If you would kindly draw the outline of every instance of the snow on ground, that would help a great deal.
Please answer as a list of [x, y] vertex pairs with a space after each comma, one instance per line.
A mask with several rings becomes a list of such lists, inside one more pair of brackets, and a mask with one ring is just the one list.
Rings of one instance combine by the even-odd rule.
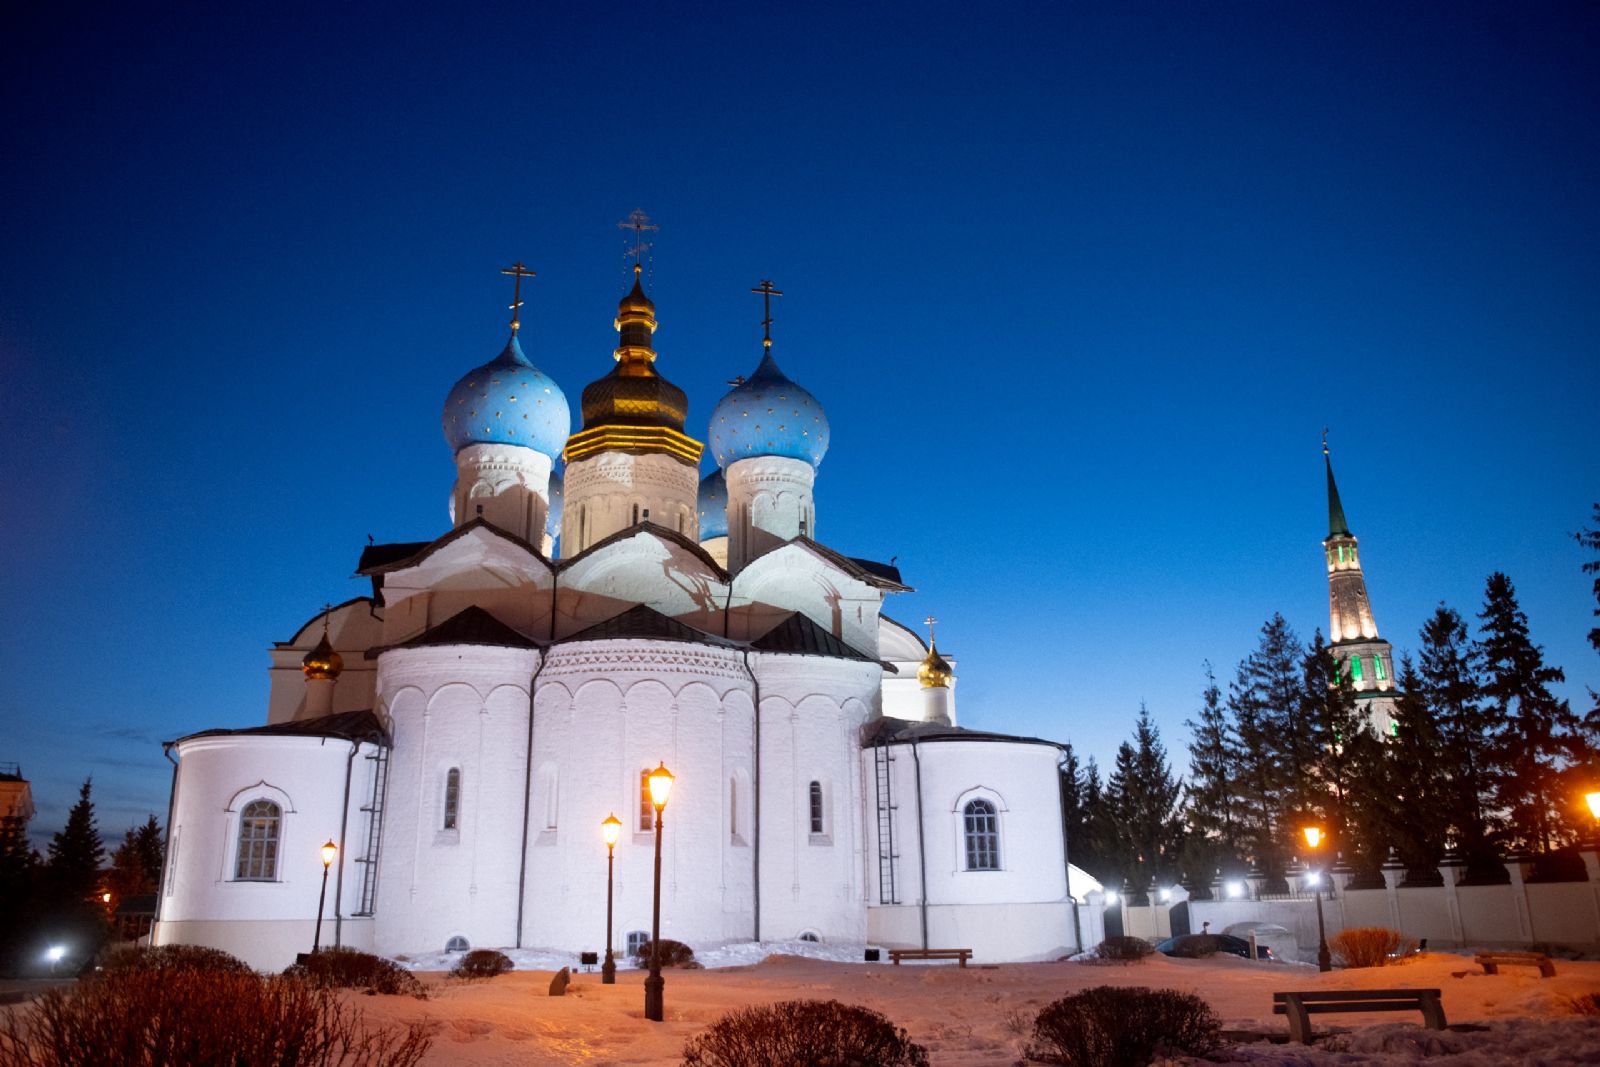
[[1573, 997], [1600, 991], [1600, 962], [1558, 962], [1556, 978], [1541, 979], [1533, 969], [1505, 968], [1499, 976], [1483, 976], [1467, 957], [1427, 953], [1389, 968], [1319, 973], [1312, 968], [1219, 956], [1199, 961], [1157, 957], [1127, 965], [1069, 962], [985, 966], [861, 964], [861, 946], [786, 942], [739, 945], [697, 954], [707, 970], [666, 970], [666, 1020], [658, 1025], [643, 1019], [642, 971], [623, 966], [614, 986], [603, 986], [597, 973], [577, 972], [565, 998], [547, 996], [553, 971], [576, 962], [567, 956], [511, 951], [520, 970], [491, 980], [465, 983], [440, 974], [458, 958], [442, 954], [408, 960], [429, 987], [431, 999], [353, 997], [373, 1022], [434, 1021], [440, 1028], [426, 1065], [662, 1065], [679, 1063], [683, 1042], [727, 1012], [748, 1005], [800, 998], [837, 999], [879, 1010], [929, 1049], [933, 1067], [1017, 1064], [1034, 1015], [1046, 1004], [1069, 993], [1104, 984], [1174, 988], [1199, 994], [1222, 1016], [1225, 1029], [1287, 1036], [1286, 1022], [1271, 1013], [1273, 991], [1438, 986], [1448, 1022], [1474, 1026], [1466, 1031], [1427, 1032], [1403, 1014], [1313, 1016], [1314, 1031], [1331, 1035], [1311, 1047], [1261, 1042], [1238, 1044], [1214, 1061], [1270, 1067], [1319, 1067], [1353, 1064], [1397, 1065], [1574, 1067], [1600, 1063], [1600, 1017], [1574, 1015]]

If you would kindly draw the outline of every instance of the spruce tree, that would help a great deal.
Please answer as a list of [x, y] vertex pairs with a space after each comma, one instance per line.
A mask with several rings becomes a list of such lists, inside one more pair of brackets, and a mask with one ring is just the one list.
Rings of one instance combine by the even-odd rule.
[[1555, 697], [1548, 687], [1566, 680], [1561, 669], [1544, 664], [1542, 650], [1531, 641], [1526, 617], [1519, 607], [1512, 582], [1505, 574], [1496, 572], [1487, 581], [1479, 645], [1486, 673], [1484, 692], [1508, 727], [1498, 738], [1496, 755], [1503, 769], [1495, 799], [1498, 805], [1509, 813], [1509, 838], [1516, 847], [1542, 851], [1558, 845], [1564, 797], [1560, 796], [1560, 772], [1575, 753], [1577, 721], [1565, 700]]
[[28, 840], [25, 820], [16, 816], [0, 817], [0, 956], [0, 974], [19, 974], [37, 919], [39, 858]]
[[133, 896], [154, 894], [158, 889], [163, 859], [162, 833], [156, 818], [152, 813], [145, 824], [127, 831], [122, 842], [112, 854], [112, 868], [107, 878], [108, 887], [118, 901]]
[[1183, 865], [1186, 876], [1200, 887], [1208, 886], [1218, 869], [1236, 866], [1243, 852], [1241, 830], [1237, 814], [1237, 780], [1240, 764], [1237, 738], [1228, 718], [1211, 664], [1204, 664], [1206, 683], [1201, 695], [1201, 706], [1195, 717], [1185, 721], [1190, 731], [1190, 774], [1186, 789], [1185, 815], [1189, 831]]
[[1085, 803], [1085, 789], [1084, 776], [1073, 748], [1069, 742], [1064, 748], [1058, 764], [1062, 812], [1063, 830], [1066, 838], [1069, 862], [1085, 870], [1084, 860], [1092, 857], [1092, 847], [1088, 839], [1088, 821]]
[[1352, 854], [1361, 839], [1351, 834], [1348, 807], [1360, 735], [1373, 732], [1364, 712], [1357, 708], [1347, 663], [1324, 640], [1318, 629], [1301, 662], [1302, 686], [1298, 727], [1312, 747], [1304, 754], [1303, 783], [1287, 794], [1285, 816], [1291, 832], [1309, 822], [1320, 822], [1331, 838], [1327, 850]]
[[1499, 772], [1495, 756], [1505, 724], [1497, 706], [1485, 699], [1481, 680], [1484, 674], [1480, 648], [1470, 640], [1466, 623], [1455, 610], [1442, 603], [1420, 631], [1419, 657], [1414, 677], [1401, 688], [1415, 699], [1400, 708], [1405, 713], [1399, 738], [1406, 746], [1426, 744], [1429, 733], [1438, 736], [1437, 760], [1441, 765], [1443, 822], [1466, 860], [1469, 877], [1498, 879], [1504, 875], [1494, 847], [1493, 797], [1498, 790]]
[[1132, 743], [1125, 741], [1119, 747], [1114, 768], [1106, 786], [1106, 803], [1115, 821], [1115, 850], [1110, 859], [1118, 871], [1141, 893], [1155, 880], [1169, 880], [1176, 876], [1183, 829], [1177, 810], [1183, 787], [1172, 773], [1158, 731], [1145, 708], [1142, 704]]
[[86, 779], [80, 790], [80, 798], [70, 811], [65, 827], [53, 837], [48, 847], [48, 872], [53, 891], [66, 901], [90, 901], [97, 895], [101, 865], [105, 857], [105, 851], [96, 824], [91, 792], [92, 779]]
[[1308, 745], [1305, 738], [1293, 736], [1299, 715], [1302, 686], [1298, 640], [1281, 614], [1276, 614], [1263, 625], [1258, 648], [1239, 664], [1227, 699], [1239, 744], [1238, 813], [1243, 839], [1271, 884], [1281, 885], [1287, 846], [1283, 809], [1285, 799], [1305, 788], [1304, 767]]
[[[1584, 755], [1584, 768], [1587, 778], [1585, 785], [1591, 788], [1595, 779], [1600, 779], [1600, 693], [1591, 688], [1589, 694], [1591, 705], [1582, 722], [1583, 737], [1587, 750]], [[1592, 589], [1597, 605], [1593, 612], [1594, 617], [1600, 618], [1600, 502], [1593, 506], [1592, 525], [1572, 534], [1580, 545], [1594, 553], [1594, 558], [1582, 563], [1582, 572], [1594, 575]], [[1600, 653], [1600, 624], [1590, 629], [1587, 636], [1591, 645]]]
[[[1412, 659], [1403, 655], [1398, 676], [1399, 692], [1394, 709], [1395, 735], [1379, 748], [1387, 785], [1384, 797], [1393, 801], [1387, 828], [1387, 845], [1394, 847], [1412, 872], [1435, 871], [1446, 849], [1452, 823], [1454, 789], [1451, 772], [1454, 756], [1441, 731], [1439, 723], [1423, 695], [1424, 684]], [[1367, 771], [1366, 765], [1357, 767], [1357, 789], [1361, 774]]]

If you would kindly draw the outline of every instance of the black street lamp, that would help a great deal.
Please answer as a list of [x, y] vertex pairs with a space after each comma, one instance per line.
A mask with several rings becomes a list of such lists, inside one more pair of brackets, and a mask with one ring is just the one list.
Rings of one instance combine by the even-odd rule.
[[[1331, 958], [1329, 948], [1326, 940], [1322, 902], [1321, 872], [1313, 872], [1312, 876], [1315, 880], [1317, 914], [1319, 941], [1317, 961], [1319, 972], [1331, 972]], [[1320, 827], [1308, 826], [1302, 829], [1309, 848], [1315, 852], [1324, 836]]]
[[656, 811], [654, 881], [651, 948], [649, 974], [645, 981], [645, 1017], [649, 1020], [659, 1022], [664, 1020], [664, 980], [660, 972], [660, 915], [663, 814], [673, 783], [673, 776], [662, 764], [648, 775], [648, 780], [652, 803]]
[[615, 984], [615, 976], [616, 968], [612, 945], [613, 915], [614, 846], [619, 838], [622, 824], [613, 813], [602, 824], [602, 832], [608, 851], [606, 944], [605, 958], [602, 968], [602, 984]]
[[338, 851], [336, 844], [331, 839], [320, 848], [324, 870], [323, 873], [313, 949], [313, 953], [320, 951], [320, 935], [325, 903], [326, 891], [329, 869], [334, 861]]

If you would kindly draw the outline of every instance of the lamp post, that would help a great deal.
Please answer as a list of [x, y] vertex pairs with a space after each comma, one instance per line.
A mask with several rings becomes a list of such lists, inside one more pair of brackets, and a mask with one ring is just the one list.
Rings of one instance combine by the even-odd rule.
[[[1331, 958], [1329, 948], [1326, 940], [1322, 902], [1321, 874], [1316, 872], [1315, 876], [1317, 917], [1319, 938], [1317, 961], [1319, 972], [1331, 972]], [[1315, 852], [1324, 836], [1320, 827], [1307, 825], [1303, 830], [1304, 837], [1309, 848]]]
[[663, 763], [647, 777], [652, 803], [656, 811], [654, 881], [651, 947], [649, 974], [645, 981], [645, 1017], [649, 1020], [659, 1022], [664, 1020], [664, 980], [660, 972], [660, 952], [659, 948], [663, 811], [668, 799], [674, 779]]
[[338, 851], [336, 844], [331, 839], [320, 848], [321, 857], [324, 869], [323, 873], [313, 949], [313, 953], [320, 951], [320, 934], [325, 905], [326, 889], [329, 869], [334, 861]]
[[608, 851], [606, 946], [605, 958], [602, 968], [602, 984], [615, 984], [615, 975], [616, 969], [612, 945], [613, 909], [614, 846], [619, 838], [622, 824], [613, 813], [602, 824], [602, 832]]

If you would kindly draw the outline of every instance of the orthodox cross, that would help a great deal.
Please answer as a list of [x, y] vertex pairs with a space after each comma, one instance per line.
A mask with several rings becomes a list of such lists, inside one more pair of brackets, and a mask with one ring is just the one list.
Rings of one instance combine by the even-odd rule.
[[629, 214], [627, 220], [617, 223], [618, 229], [634, 231], [634, 245], [624, 250], [624, 257], [632, 256], [635, 260], [635, 267], [642, 267], [642, 259], [644, 254], [651, 249], [653, 243], [644, 239], [645, 232], [658, 232], [659, 228], [642, 209], [636, 209]]
[[759, 293], [763, 295], [764, 316], [762, 322], [764, 334], [763, 341], [764, 348], [770, 349], [772, 343], [770, 333], [770, 326], [773, 321], [770, 314], [770, 299], [775, 296], [782, 297], [782, 291], [775, 289], [771, 280], [763, 279], [757, 287], [750, 289], [751, 293]]
[[524, 277], [536, 277], [536, 272], [526, 269], [524, 264], [518, 261], [509, 268], [500, 269], [503, 275], [515, 276], [513, 302], [509, 307], [512, 313], [510, 328], [514, 335], [520, 327], [519, 310], [523, 303], [520, 298], [520, 284]]
[[1329, 454], [1329, 450], [1327, 440], [1329, 428], [1325, 426], [1322, 435], [1322, 449], [1325, 456]]
[[331, 603], [325, 603], [324, 608], [324, 639], [328, 634], [331, 611]]
[[930, 615], [924, 619], [924, 624], [929, 628], [930, 636], [930, 648], [935, 641], [935, 628], [938, 621], [934, 616]]

